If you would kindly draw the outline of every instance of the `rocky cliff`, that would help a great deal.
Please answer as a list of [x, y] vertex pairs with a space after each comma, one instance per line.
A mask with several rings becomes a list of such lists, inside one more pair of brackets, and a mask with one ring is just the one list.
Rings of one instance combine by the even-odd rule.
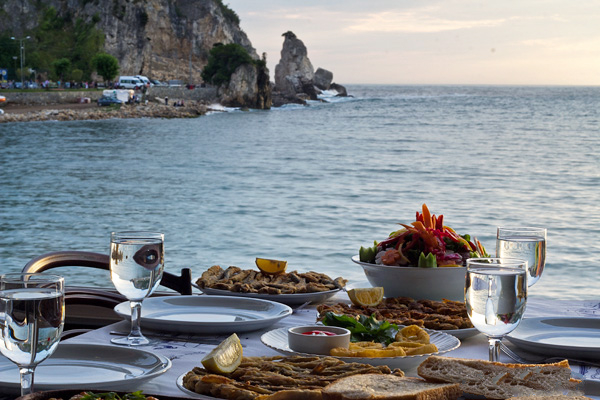
[[220, 0], [0, 0], [0, 32], [7, 32], [15, 37], [25, 35], [38, 24], [40, 15], [47, 6], [53, 6], [61, 16], [75, 19], [80, 17], [88, 23], [94, 17], [100, 21], [95, 25], [105, 33], [105, 51], [120, 60], [120, 75], [145, 75], [161, 80], [180, 79], [197, 83], [201, 81], [200, 74], [207, 61], [209, 52], [215, 43], [237, 43], [246, 48], [253, 58], [259, 58], [249, 39], [239, 26], [239, 21], [231, 15]]

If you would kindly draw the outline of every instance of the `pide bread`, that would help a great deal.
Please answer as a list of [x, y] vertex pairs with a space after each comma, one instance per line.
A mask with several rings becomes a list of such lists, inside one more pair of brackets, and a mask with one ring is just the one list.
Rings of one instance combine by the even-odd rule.
[[361, 375], [356, 375], [339, 379], [325, 387], [322, 391], [322, 400], [455, 400], [463, 394], [459, 384], [445, 384], [426, 382], [417, 378], [400, 377], [394, 375], [365, 374]]
[[567, 360], [551, 364], [509, 364], [478, 360], [464, 359], [435, 356], [429, 356], [417, 369], [418, 375], [427, 380], [435, 382], [458, 383], [463, 391], [467, 393], [484, 396], [489, 399], [506, 399], [511, 397], [536, 396], [550, 396], [568, 394], [582, 394], [576, 390], [580, 381], [571, 378], [571, 370]]

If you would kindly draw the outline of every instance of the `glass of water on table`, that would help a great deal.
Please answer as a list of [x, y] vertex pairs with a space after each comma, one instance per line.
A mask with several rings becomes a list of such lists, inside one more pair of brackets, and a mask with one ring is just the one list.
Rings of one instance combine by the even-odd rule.
[[149, 340], [143, 336], [140, 326], [142, 301], [154, 292], [161, 280], [164, 268], [164, 234], [157, 232], [137, 231], [111, 232], [110, 257], [110, 269], [111, 279], [116, 289], [130, 301], [131, 311], [131, 331], [127, 337], [114, 338], [110, 341], [116, 344], [134, 346], [148, 344]]
[[500, 342], [505, 335], [513, 331], [519, 324], [524, 314], [527, 298], [527, 261], [509, 258], [472, 258], [467, 260], [467, 267], [465, 287], [465, 303], [468, 315], [474, 327], [489, 338], [489, 361], [498, 361], [499, 348]]
[[525, 260], [528, 264], [528, 286], [534, 285], [540, 278], [544, 270], [546, 255], [546, 229], [535, 227], [497, 227], [496, 254], [497, 257], [511, 257]]
[[12, 273], [0, 276], [0, 326], [2, 333], [0, 343], [0, 353], [17, 365], [20, 373], [21, 395], [33, 393], [34, 372], [37, 365], [52, 355], [58, 345], [64, 326], [64, 280], [61, 276], [41, 273]]

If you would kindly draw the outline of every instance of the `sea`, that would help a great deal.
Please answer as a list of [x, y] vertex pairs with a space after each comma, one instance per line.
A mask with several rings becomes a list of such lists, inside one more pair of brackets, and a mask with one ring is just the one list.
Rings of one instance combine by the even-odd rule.
[[[412, 85], [346, 85], [351, 97], [341, 98], [325, 92], [320, 100], [263, 111], [223, 109], [195, 119], [120, 119], [96, 121], [0, 123], [0, 272], [19, 272], [28, 260], [51, 251], [78, 250], [108, 253], [111, 230], [157, 230], [165, 233], [165, 270], [176, 273], [186, 266], [193, 269], [194, 280], [212, 265], [255, 268], [255, 257], [288, 260], [288, 270], [317, 271], [346, 278], [353, 287], [369, 285], [361, 267], [350, 260], [360, 247], [384, 239], [402, 223], [411, 223], [424, 204], [457, 232], [477, 237], [490, 253], [494, 253], [497, 226], [532, 226], [548, 228], [547, 261], [541, 280], [530, 289], [530, 297], [554, 299], [600, 299], [600, 87]], [[107, 272], [61, 268], [68, 285], [112, 286]]]

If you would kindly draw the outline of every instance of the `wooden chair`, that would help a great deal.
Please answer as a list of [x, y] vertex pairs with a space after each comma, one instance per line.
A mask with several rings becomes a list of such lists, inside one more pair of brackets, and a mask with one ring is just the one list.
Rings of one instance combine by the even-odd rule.
[[[122, 320], [113, 310], [116, 305], [128, 300], [114, 289], [86, 287], [65, 287], [65, 294], [66, 318], [65, 329], [86, 328], [102, 326]], [[29, 261], [21, 271], [25, 273], [43, 272], [57, 267], [88, 267], [110, 271], [109, 256], [105, 254], [79, 251], [61, 251], [43, 254]], [[180, 276], [164, 271], [160, 285], [172, 290], [182, 295], [192, 295], [191, 270], [188, 268], [183, 268]], [[155, 295], [170, 295], [166, 292], [160, 292]]]

